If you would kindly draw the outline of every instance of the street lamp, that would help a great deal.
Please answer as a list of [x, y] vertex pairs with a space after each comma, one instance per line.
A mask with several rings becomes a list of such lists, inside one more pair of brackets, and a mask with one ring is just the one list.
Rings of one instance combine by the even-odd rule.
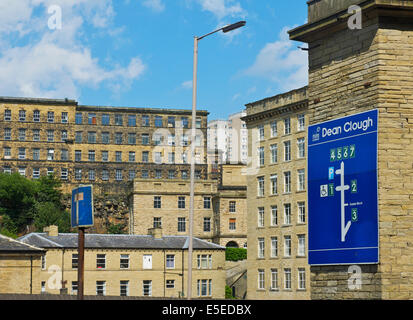
[[198, 42], [202, 39], [217, 32], [221, 31], [224, 33], [240, 28], [246, 25], [246, 21], [239, 21], [239, 22], [226, 26], [204, 35], [200, 37], [194, 37], [194, 56], [193, 79], [193, 94], [192, 117], [192, 127], [191, 134], [192, 138], [191, 143], [191, 158], [190, 181], [190, 194], [189, 217], [189, 233], [188, 256], [188, 285], [187, 292], [188, 300], [190, 300], [192, 295], [192, 264], [193, 242], [193, 226], [194, 204], [194, 188], [195, 160], [195, 150], [196, 128], [196, 109], [197, 87], [197, 76], [198, 54]]

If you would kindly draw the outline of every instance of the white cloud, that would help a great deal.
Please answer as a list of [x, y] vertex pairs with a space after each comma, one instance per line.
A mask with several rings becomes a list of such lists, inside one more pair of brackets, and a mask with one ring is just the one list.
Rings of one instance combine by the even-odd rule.
[[186, 81], [181, 84], [181, 87], [185, 89], [192, 89], [193, 85], [193, 81], [191, 80], [187, 81]]
[[203, 11], [208, 11], [212, 13], [216, 16], [218, 20], [222, 20], [228, 17], [245, 17], [246, 13], [239, 3], [232, 0], [197, 0], [202, 7]]
[[160, 12], [164, 11], [165, 7], [164, 2], [163, 4], [162, 0], [144, 0], [142, 4], [146, 7], [151, 9], [156, 12]]
[[253, 65], [243, 72], [247, 75], [266, 78], [280, 85], [283, 90], [288, 90], [307, 85], [308, 83], [308, 57], [307, 52], [300, 50], [294, 41], [289, 41], [287, 31], [291, 29], [290, 27], [285, 27], [281, 32], [277, 41], [266, 44], [259, 52]]
[[[0, 56], [0, 95], [34, 97], [60, 98], [65, 97], [77, 99], [81, 96], [81, 86], [96, 88], [104, 85], [114, 92], [129, 88], [132, 82], [140, 77], [146, 68], [141, 59], [137, 57], [132, 58], [127, 66], [114, 65], [103, 67], [98, 59], [92, 55], [92, 49], [82, 41], [84, 23], [89, 22], [94, 28], [108, 28], [115, 14], [111, 0], [27, 0], [11, 1], [7, 0], [9, 13], [23, 11], [12, 19], [19, 26], [18, 35], [21, 39], [23, 35], [30, 34], [30, 42], [24, 41], [22, 46], [12, 46], [10, 33], [16, 31], [9, 28], [9, 23], [3, 23], [2, 18], [4, 14], [1, 10], [3, 0], [0, 7], [0, 40], [2, 38]], [[47, 8], [53, 4], [61, 6], [62, 12], [62, 30], [50, 30], [47, 23], [50, 16], [47, 12]]]

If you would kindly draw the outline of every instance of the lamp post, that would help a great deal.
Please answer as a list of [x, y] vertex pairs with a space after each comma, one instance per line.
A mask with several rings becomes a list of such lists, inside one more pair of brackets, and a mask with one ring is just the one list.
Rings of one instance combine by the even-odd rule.
[[194, 188], [195, 176], [194, 178], [195, 170], [195, 150], [196, 128], [196, 109], [197, 87], [197, 78], [198, 56], [198, 41], [208, 36], [221, 31], [226, 33], [244, 26], [246, 25], [246, 21], [239, 21], [239, 22], [226, 26], [204, 35], [200, 37], [194, 37], [194, 55], [193, 64], [194, 62], [193, 71], [193, 95], [192, 99], [193, 103], [192, 108], [192, 116], [191, 139], [191, 156], [190, 183], [190, 193], [189, 216], [189, 232], [188, 255], [188, 268], [187, 297], [189, 301], [192, 296], [192, 264], [193, 242], [193, 227], [194, 205]]

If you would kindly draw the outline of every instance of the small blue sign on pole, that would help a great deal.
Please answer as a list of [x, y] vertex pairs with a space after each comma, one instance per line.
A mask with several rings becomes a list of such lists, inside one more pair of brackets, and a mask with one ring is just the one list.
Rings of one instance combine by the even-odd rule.
[[357, 114], [309, 126], [308, 131], [308, 257], [310, 265], [356, 264], [361, 263], [379, 263], [378, 224], [377, 150], [378, 116], [378, 110], [372, 110], [367, 112]]
[[93, 185], [87, 185], [85, 186], [81, 186], [72, 190], [72, 194], [71, 219], [71, 228], [80, 227], [90, 227], [94, 225], [93, 195]]

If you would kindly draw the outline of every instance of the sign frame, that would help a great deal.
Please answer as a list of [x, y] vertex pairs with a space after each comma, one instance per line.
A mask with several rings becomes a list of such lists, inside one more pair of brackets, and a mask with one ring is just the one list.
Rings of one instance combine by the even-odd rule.
[[[308, 126], [307, 135], [308, 139], [307, 150], [307, 171], [308, 169], [307, 188], [308, 218], [307, 228], [308, 234], [308, 265], [313, 266], [342, 265], [367, 264], [379, 264], [380, 258], [379, 216], [379, 205], [378, 182], [378, 150], [379, 120], [379, 113], [378, 109], [373, 109], [366, 111], [357, 113], [321, 122]], [[310, 227], [311, 223], [315, 223], [311, 220], [310, 195], [310, 148], [320, 144], [327, 144], [330, 142], [335, 142], [341, 140], [351, 139], [354, 137], [359, 137], [365, 134], [359, 134], [349, 135], [318, 143], [313, 141], [311, 133], [315, 127], [319, 127], [334, 122], [338, 122], [348, 120], [349, 122], [352, 118], [365, 115], [366, 114], [372, 114], [377, 122], [375, 125], [375, 130], [368, 133], [375, 133], [375, 142], [374, 146], [375, 150], [375, 169], [376, 189], [374, 194], [376, 203], [376, 208], [375, 223], [377, 223], [376, 228], [375, 239], [377, 246], [369, 248], [375, 250], [375, 256], [369, 260], [363, 261], [351, 261], [351, 259], [340, 261], [323, 262], [322, 259], [315, 259], [310, 252], [326, 250], [325, 251], [331, 250], [342, 251], [348, 249], [355, 250], [363, 248], [337, 248], [315, 249], [310, 245], [311, 233], [314, 232]], [[351, 223], [357, 223], [359, 217], [357, 212], [358, 208], [356, 208], [355, 216], [353, 221], [353, 212], [354, 208], [350, 208], [351, 217], [344, 229], [346, 233], [350, 227]], [[326, 183], [330, 184], [330, 166], [326, 170]], [[348, 158], [343, 158], [338, 161], [344, 163], [344, 160], [353, 159], [348, 156]], [[342, 228], [345, 217], [343, 219], [343, 209], [342, 212]], [[344, 191], [335, 189], [337, 194]], [[353, 194], [351, 185], [349, 192]], [[357, 180], [355, 180], [357, 191]], [[340, 174], [340, 169], [336, 171]], [[353, 184], [354, 179], [350, 182]], [[322, 190], [318, 190], [319, 194]], [[330, 151], [330, 158], [331, 156], [331, 149]]]

